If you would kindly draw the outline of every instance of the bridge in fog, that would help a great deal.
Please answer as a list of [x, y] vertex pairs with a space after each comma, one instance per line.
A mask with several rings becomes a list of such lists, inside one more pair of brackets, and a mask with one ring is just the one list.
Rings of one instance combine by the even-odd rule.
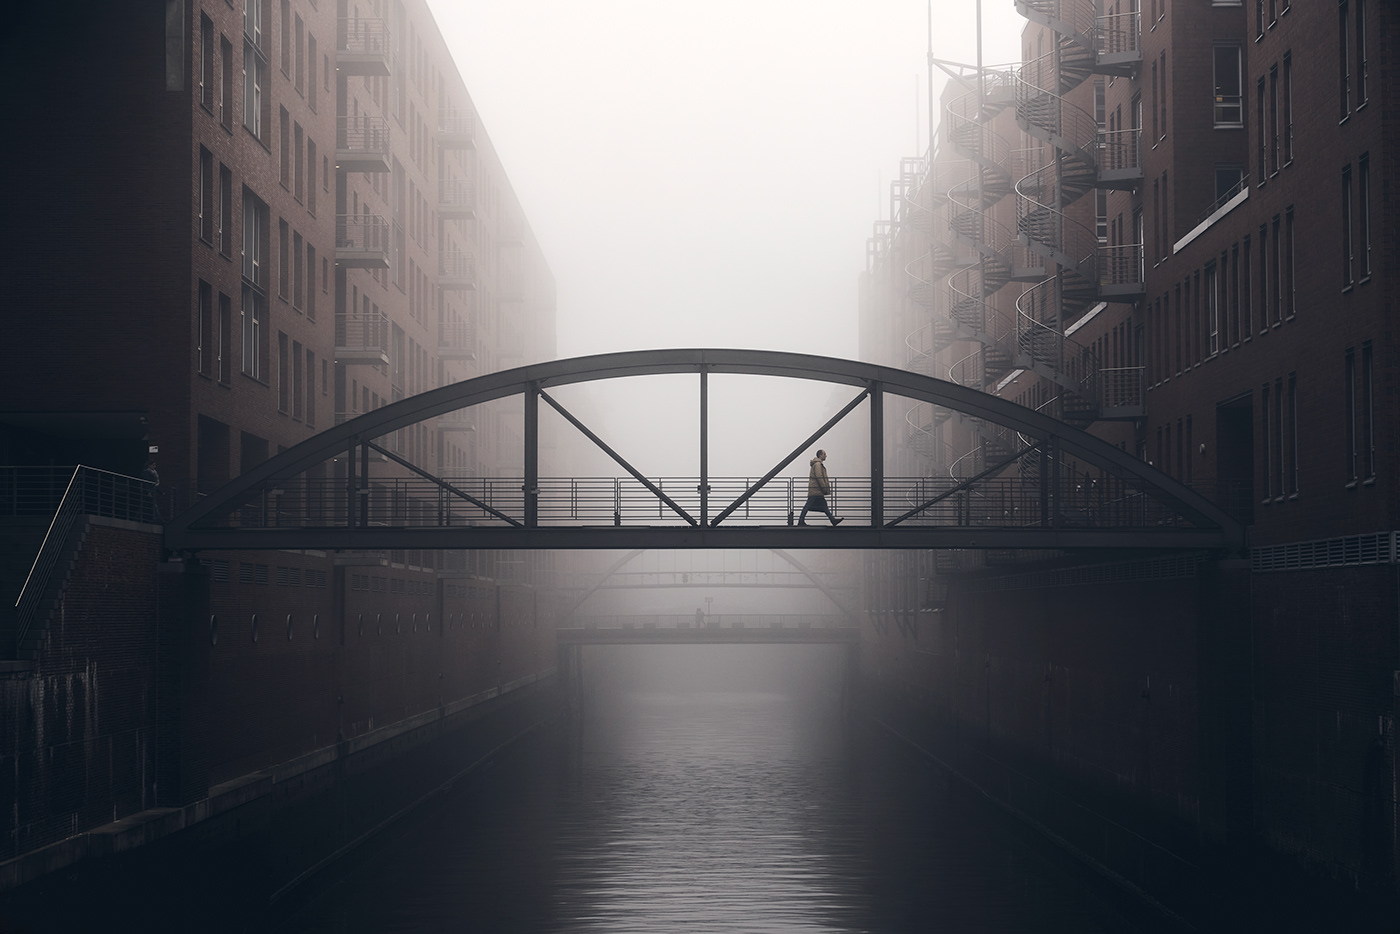
[[[187, 509], [166, 525], [166, 547], [183, 552], [217, 549], [610, 549], [808, 548], [903, 549], [1177, 548], [1238, 550], [1245, 541], [1242, 526], [1216, 504], [1127, 453], [1064, 422], [981, 391], [912, 372], [843, 359], [758, 350], [691, 349], [626, 352], [553, 361], [490, 374], [419, 394], [339, 424], [269, 459]], [[708, 378], [713, 374], [765, 375], [844, 385], [856, 390], [847, 405], [761, 476], [715, 477], [709, 472]], [[648, 477], [549, 393], [556, 386], [660, 374], [697, 375], [699, 460], [691, 477]], [[523, 477], [476, 478], [431, 473], [394, 448], [393, 433], [430, 420], [457, 417], [474, 406], [514, 396], [522, 397]], [[885, 396], [928, 403], [972, 422], [989, 442], [983, 469], [968, 477], [889, 477], [885, 471]], [[805, 494], [805, 477], [780, 476], [831, 429], [864, 402], [868, 414], [870, 476], [836, 478], [829, 503], [846, 522], [838, 528], [795, 525]], [[616, 463], [623, 473], [608, 478], [544, 477], [539, 474], [539, 415], [541, 402], [555, 410]], [[371, 463], [397, 465], [371, 471]]]
[[790, 615], [751, 615], [742, 617], [708, 617], [703, 625], [693, 625], [686, 617], [630, 617], [584, 618], [575, 621], [581, 625], [556, 630], [560, 646], [579, 645], [686, 645], [821, 644], [854, 645], [858, 643], [860, 630], [844, 616], [798, 618]]

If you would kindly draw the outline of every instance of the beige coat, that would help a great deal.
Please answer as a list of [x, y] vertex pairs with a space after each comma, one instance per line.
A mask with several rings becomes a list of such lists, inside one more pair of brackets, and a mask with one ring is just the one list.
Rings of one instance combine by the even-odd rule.
[[813, 457], [810, 462], [810, 469], [808, 487], [808, 496], [825, 496], [830, 493], [831, 485], [824, 465], [820, 459]]

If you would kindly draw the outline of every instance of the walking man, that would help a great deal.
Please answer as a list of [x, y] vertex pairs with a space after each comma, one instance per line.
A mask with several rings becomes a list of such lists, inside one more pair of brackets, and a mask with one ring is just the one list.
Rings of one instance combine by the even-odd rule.
[[810, 510], [823, 513], [830, 519], [832, 527], [844, 520], [833, 516], [826, 501], [826, 496], [831, 492], [831, 484], [824, 466], [826, 451], [818, 449], [810, 464], [807, 501], [801, 511], [797, 525], [806, 526], [805, 517]]

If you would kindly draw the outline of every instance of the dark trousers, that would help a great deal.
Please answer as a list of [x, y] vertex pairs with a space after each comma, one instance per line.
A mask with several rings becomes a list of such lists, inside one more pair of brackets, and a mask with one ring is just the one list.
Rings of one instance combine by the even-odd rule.
[[809, 511], [812, 511], [824, 513], [834, 524], [836, 521], [829, 508], [824, 495], [809, 495], [805, 504], [801, 511], [798, 522], [805, 521], [805, 518]]

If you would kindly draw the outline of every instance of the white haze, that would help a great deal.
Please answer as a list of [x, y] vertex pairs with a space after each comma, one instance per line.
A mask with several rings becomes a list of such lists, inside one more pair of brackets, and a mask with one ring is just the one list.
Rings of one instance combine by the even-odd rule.
[[[856, 357], [857, 283], [873, 221], [889, 214], [888, 184], [902, 157], [921, 154], [927, 146], [926, 5], [922, 0], [713, 0], [687, 4], [637, 0], [428, 0], [557, 282], [559, 356], [662, 347], [749, 347]], [[769, 380], [724, 385], [714, 381], [712, 474], [761, 474], [840, 407], [850, 394], [822, 384]], [[682, 380], [644, 390], [621, 381], [589, 387], [587, 407], [600, 414], [596, 429], [648, 474], [694, 475], [696, 392]], [[976, 61], [974, 0], [934, 2], [934, 56], [965, 62]], [[1024, 23], [1008, 0], [984, 3], [984, 61], [994, 63], [1016, 59]], [[850, 470], [865, 457], [833, 450], [829, 467]], [[935, 100], [944, 81], [936, 71]]]

